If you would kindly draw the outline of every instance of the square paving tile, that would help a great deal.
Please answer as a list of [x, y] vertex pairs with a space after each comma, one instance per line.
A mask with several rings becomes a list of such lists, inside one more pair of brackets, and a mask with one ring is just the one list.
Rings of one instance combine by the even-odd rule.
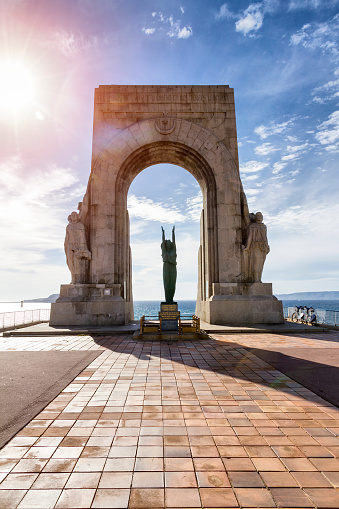
[[140, 509], [161, 508], [165, 507], [165, 490], [161, 489], [152, 489], [144, 488], [140, 489], [136, 488], [131, 490], [130, 498], [128, 507], [132, 509]]
[[55, 473], [64, 472], [71, 472], [73, 469], [75, 465], [77, 460], [70, 460], [54, 459], [50, 459], [46, 464], [43, 469], [43, 473], [50, 472], [57, 472]]
[[1, 490], [0, 488], [0, 500], [1, 504], [0, 505], [1, 509], [15, 509], [18, 507], [19, 503], [27, 492], [27, 490], [18, 490], [20, 489], [12, 490]]
[[70, 488], [74, 489], [79, 488], [97, 488], [101, 474], [101, 472], [74, 472], [68, 477], [67, 483], [65, 487], [66, 489]]
[[163, 465], [164, 461], [163, 458], [141, 458], [137, 457], [135, 461], [135, 471], [163, 471], [164, 467]]
[[277, 472], [259, 472], [266, 486], [270, 488], [275, 487], [293, 487], [297, 488], [299, 486], [294, 477], [288, 472]]
[[37, 473], [33, 474], [29, 473], [23, 474], [13, 474], [15, 473], [6, 475], [5, 480], [1, 482], [0, 487], [1, 490], [6, 489], [29, 489], [32, 485], [36, 479], [38, 475]]
[[310, 498], [314, 505], [319, 508], [331, 508], [329, 507], [338, 508], [339, 506], [339, 494], [337, 490], [333, 488], [305, 488], [305, 492]]
[[200, 508], [201, 506], [199, 491], [197, 488], [166, 488], [165, 492], [166, 502], [166, 508], [179, 508], [184, 505], [187, 508]]
[[228, 473], [230, 481], [233, 487], [240, 488], [246, 487], [247, 488], [255, 488], [264, 487], [264, 484], [261, 478], [257, 472], [249, 472], [243, 471], [239, 472], [235, 471], [231, 471]]
[[184, 471], [177, 472], [173, 471], [165, 472], [165, 484], [166, 488], [193, 488], [197, 487], [197, 483], [195, 474], [193, 471], [183, 472]]
[[123, 509], [128, 508], [128, 504], [130, 495], [130, 490], [121, 488], [99, 488], [96, 492], [92, 505], [90, 507], [94, 508], [103, 509], [112, 509], [116, 508]]
[[182, 458], [178, 457], [180, 458], [164, 458], [164, 467], [165, 471], [185, 471], [183, 472], [189, 471], [194, 471], [193, 462], [191, 458]]
[[32, 486], [33, 489], [62, 489], [65, 485], [70, 474], [68, 473], [41, 473], [36, 479]]
[[203, 506], [207, 508], [215, 508], [238, 507], [238, 504], [232, 489], [230, 488], [200, 488], [200, 494]]
[[142, 471], [143, 472], [134, 472], [133, 477], [132, 484], [132, 488], [164, 488], [164, 473], [159, 471], [146, 472]]
[[44, 490], [32, 490], [28, 491], [18, 506], [18, 509], [48, 509], [54, 507], [61, 493], [61, 490], [49, 489]]
[[99, 484], [99, 488], [130, 488], [132, 483], [132, 472], [103, 472], [101, 476]]
[[241, 507], [277, 507], [271, 495], [268, 490], [260, 488], [235, 488], [236, 495]]
[[196, 475], [198, 482], [199, 488], [211, 488], [218, 487], [216, 488], [225, 487], [230, 487], [230, 483], [225, 471], [196, 471]]
[[331, 484], [321, 472], [293, 472], [293, 476], [301, 487], [331, 487]]
[[278, 506], [284, 508], [303, 508], [314, 507], [314, 505], [307, 496], [302, 489], [296, 488], [271, 488], [271, 493]]

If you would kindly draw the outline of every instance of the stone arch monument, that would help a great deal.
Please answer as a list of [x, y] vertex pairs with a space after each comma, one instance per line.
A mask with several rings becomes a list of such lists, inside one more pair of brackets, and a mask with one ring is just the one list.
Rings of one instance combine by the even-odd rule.
[[[272, 296], [272, 286], [251, 275], [249, 258], [256, 246], [268, 246], [264, 224], [257, 225], [249, 212], [239, 173], [234, 97], [233, 90], [227, 86], [99, 86], [95, 93], [92, 168], [86, 193], [78, 208], [78, 215], [71, 214], [73, 224], [69, 224], [71, 234], [65, 245], [66, 252], [78, 260], [81, 274], [73, 275], [71, 284], [61, 286], [60, 297], [51, 309], [51, 325], [100, 325], [125, 324], [133, 318], [131, 259], [127, 202], [128, 189], [135, 176], [148, 166], [160, 163], [170, 163], [181, 166], [192, 174], [200, 185], [203, 194], [197, 304], [196, 312], [204, 321], [215, 324], [232, 323], [279, 323], [283, 322], [282, 303]], [[77, 249], [73, 223], [79, 223], [84, 226], [87, 244]]]

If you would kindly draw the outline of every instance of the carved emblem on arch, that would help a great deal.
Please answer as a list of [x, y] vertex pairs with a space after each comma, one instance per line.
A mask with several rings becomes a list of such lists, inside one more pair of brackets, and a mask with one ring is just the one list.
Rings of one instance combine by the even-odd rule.
[[163, 117], [159, 117], [155, 119], [155, 127], [158, 133], [165, 135], [171, 134], [174, 131], [175, 127], [175, 119], [166, 115], [161, 116]]

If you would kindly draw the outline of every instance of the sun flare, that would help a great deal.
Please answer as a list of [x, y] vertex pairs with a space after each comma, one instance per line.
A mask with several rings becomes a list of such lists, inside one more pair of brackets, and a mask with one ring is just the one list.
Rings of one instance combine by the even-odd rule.
[[19, 62], [11, 61], [8, 61], [0, 63], [0, 103], [1, 107], [16, 111], [22, 108], [32, 102], [34, 93], [33, 79], [31, 74], [27, 68]]

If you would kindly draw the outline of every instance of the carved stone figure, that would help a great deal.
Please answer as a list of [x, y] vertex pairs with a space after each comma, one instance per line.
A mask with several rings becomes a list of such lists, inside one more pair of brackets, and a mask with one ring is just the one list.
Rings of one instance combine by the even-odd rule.
[[66, 256], [67, 264], [70, 270], [72, 278], [71, 284], [82, 283], [86, 283], [86, 268], [87, 260], [91, 260], [91, 254], [87, 246], [85, 227], [84, 225], [80, 220], [78, 212], [72, 212], [68, 217], [69, 223], [66, 228], [66, 235], [64, 244]]
[[255, 214], [250, 214], [250, 218], [251, 222], [248, 228], [248, 234], [246, 244], [243, 248], [245, 281], [250, 282], [261, 282], [262, 272], [266, 257], [270, 250], [267, 238], [267, 230], [266, 225], [262, 223], [264, 217], [260, 211]]
[[176, 251], [175, 234], [175, 228], [173, 225], [172, 234], [172, 240], [165, 240], [165, 232], [162, 226], [162, 242], [161, 246], [163, 262], [163, 280], [165, 295], [165, 299], [166, 303], [172, 303], [175, 292], [177, 273], [176, 261], [177, 255]]

